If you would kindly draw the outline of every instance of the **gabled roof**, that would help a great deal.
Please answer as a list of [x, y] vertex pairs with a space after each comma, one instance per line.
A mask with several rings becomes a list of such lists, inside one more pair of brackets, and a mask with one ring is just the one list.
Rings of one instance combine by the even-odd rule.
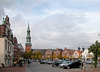
[[69, 55], [74, 55], [72, 54], [76, 51], [75, 50], [71, 49], [66, 49], [69, 51]]
[[79, 55], [84, 51], [80, 51], [76, 50]]
[[74, 55], [72, 54], [76, 51], [73, 49], [67, 49], [65, 46], [64, 51], [67, 51], [69, 55]]

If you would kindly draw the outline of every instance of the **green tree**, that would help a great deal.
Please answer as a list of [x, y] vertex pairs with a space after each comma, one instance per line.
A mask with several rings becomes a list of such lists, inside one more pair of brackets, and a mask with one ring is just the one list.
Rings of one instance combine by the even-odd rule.
[[29, 59], [32, 54], [33, 56], [33, 52], [31, 50], [29, 53], [28, 51], [29, 57]]
[[24, 59], [29, 59], [29, 55], [26, 51], [23, 55]]
[[100, 48], [99, 50], [100, 46], [100, 44], [97, 40], [94, 45], [93, 43], [89, 48], [88, 48], [90, 53], [91, 51], [94, 55], [94, 56], [93, 60], [95, 61], [93, 64], [96, 69], [97, 67], [97, 58], [100, 54]]

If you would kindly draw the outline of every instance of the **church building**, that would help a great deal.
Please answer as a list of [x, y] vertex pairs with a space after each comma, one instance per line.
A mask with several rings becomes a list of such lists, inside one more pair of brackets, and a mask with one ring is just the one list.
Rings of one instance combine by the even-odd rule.
[[30, 52], [31, 50], [31, 45], [32, 47], [31, 41], [30, 30], [29, 25], [28, 23], [27, 34], [25, 46], [25, 50], [26, 52]]

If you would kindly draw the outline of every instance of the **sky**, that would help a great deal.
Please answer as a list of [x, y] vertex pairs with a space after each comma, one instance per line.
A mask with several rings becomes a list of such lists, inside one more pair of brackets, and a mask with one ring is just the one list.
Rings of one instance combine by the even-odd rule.
[[65, 47], [69, 49], [77, 49], [78, 47], [83, 48], [89, 48], [89, 46], [93, 44], [96, 40], [100, 41], [100, 0], [0, 0], [0, 23], [2, 24], [3, 17], [7, 17], [5, 16], [8, 15], [10, 19], [11, 28], [15, 37], [17, 37], [18, 43], [21, 43], [25, 49], [25, 45], [27, 33], [28, 22], [29, 20], [29, 24], [31, 32], [30, 31], [32, 45], [32, 49], [53, 49], [60, 48], [64, 49]]

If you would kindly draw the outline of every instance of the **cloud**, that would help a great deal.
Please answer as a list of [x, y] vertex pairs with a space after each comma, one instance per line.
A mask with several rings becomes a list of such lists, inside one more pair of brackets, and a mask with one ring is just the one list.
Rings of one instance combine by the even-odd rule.
[[99, 5], [100, 1], [98, 0], [77, 0], [39, 0], [8, 0], [0, 0], [0, 18], [4, 18], [2, 17], [7, 14], [10, 17], [11, 27], [15, 36], [17, 37], [19, 43], [22, 43], [24, 47], [25, 45], [26, 40], [26, 35], [28, 20], [30, 21], [29, 23], [30, 25], [32, 41], [32, 48], [55, 48], [59, 47], [64, 48], [65, 46], [69, 48], [77, 48], [78, 46], [83, 47], [83, 46], [87, 48], [87, 47], [97, 40], [99, 40], [98, 33], [99, 32], [100, 32], [99, 26], [100, 20], [99, 22], [100, 16], [99, 10], [98, 10], [100, 6]]
[[63, 47], [65, 46], [71, 48], [77, 48], [79, 46], [84, 47], [82, 46], [87, 47], [91, 44], [91, 38], [90, 38], [92, 34], [86, 33], [88, 32], [83, 32], [83, 28], [80, 27], [80, 24], [84, 24], [86, 21], [86, 19], [83, 14], [77, 13], [77, 14], [72, 13], [68, 14], [70, 13], [63, 14], [60, 13], [56, 14], [55, 14], [46, 18], [38, 23], [34, 25], [33, 25], [32, 29], [32, 33], [33, 33], [35, 34], [32, 34], [33, 40], [32, 39], [33, 44], [33, 48], [35, 48], [36, 47], [37, 49], [36, 44], [39, 44], [38, 48], [46, 48], [51, 47], [49, 48]]
[[15, 5], [15, 0], [0, 0], [0, 21], [1, 23], [2, 19], [6, 14], [4, 10], [5, 8], [9, 8], [8, 9], [12, 7], [13, 7], [14, 3]]

